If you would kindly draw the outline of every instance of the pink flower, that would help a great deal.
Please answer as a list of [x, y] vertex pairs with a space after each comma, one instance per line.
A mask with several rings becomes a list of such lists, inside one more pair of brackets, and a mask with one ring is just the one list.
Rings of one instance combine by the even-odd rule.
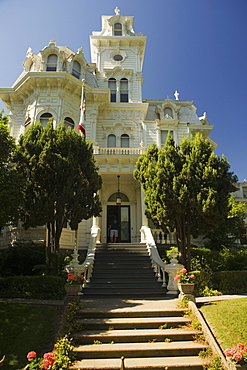
[[188, 275], [188, 278], [192, 278], [191, 279], [195, 278], [195, 275], [191, 274], [193, 275]]
[[184, 267], [180, 272], [181, 273], [187, 273], [187, 271]]
[[232, 347], [231, 350], [232, 355], [234, 355], [237, 351], [237, 347]]
[[243, 350], [244, 350], [245, 346], [243, 345], [245, 344], [239, 343], [237, 346], [238, 349]]
[[31, 351], [27, 354], [27, 358], [30, 362], [31, 359], [36, 357], [37, 356], [36, 352], [32, 351]]
[[50, 368], [51, 365], [49, 361], [44, 359], [41, 365], [41, 369], [46, 369], [46, 370]]
[[236, 352], [233, 356], [233, 357], [235, 361], [241, 361], [242, 359], [242, 354], [240, 352]]
[[227, 348], [224, 352], [224, 353], [227, 357], [231, 357], [232, 355], [231, 349], [229, 348]]
[[174, 279], [174, 281], [177, 281], [181, 279], [181, 276], [177, 275], [176, 276]]
[[46, 360], [49, 361], [51, 364], [52, 366], [55, 361], [55, 357], [53, 352], [47, 352], [49, 353], [45, 353], [43, 357], [45, 361]]

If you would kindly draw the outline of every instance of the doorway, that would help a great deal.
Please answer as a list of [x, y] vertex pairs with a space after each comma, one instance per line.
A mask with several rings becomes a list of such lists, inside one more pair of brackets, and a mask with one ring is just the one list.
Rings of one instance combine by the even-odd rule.
[[115, 227], [118, 231], [118, 235], [117, 242], [121, 242], [126, 243], [131, 242], [130, 233], [130, 206], [128, 205], [108, 205], [107, 208], [107, 242], [110, 242], [110, 231], [109, 233], [110, 227]]

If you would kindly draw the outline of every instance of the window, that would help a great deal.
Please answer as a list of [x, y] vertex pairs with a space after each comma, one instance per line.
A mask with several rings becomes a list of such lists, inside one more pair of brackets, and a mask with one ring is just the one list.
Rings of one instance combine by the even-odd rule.
[[123, 56], [119, 54], [117, 54], [113, 56], [114, 61], [122, 61], [123, 60]]
[[107, 143], [107, 147], [113, 148], [116, 147], [116, 136], [114, 134], [110, 134], [109, 136], [108, 134]]
[[40, 122], [44, 128], [45, 127], [46, 127], [49, 120], [50, 119], [53, 117], [51, 113], [43, 113], [40, 117]]
[[72, 75], [75, 77], [79, 79], [80, 79], [81, 69], [81, 64], [80, 66], [79, 62], [75, 61], [73, 62]]
[[114, 36], [122, 36], [122, 24], [120, 23], [115, 23], [114, 26]]
[[57, 69], [57, 55], [55, 54], [50, 54], [47, 59], [47, 66], [46, 71], [56, 71]]
[[75, 125], [75, 124], [73, 120], [69, 117], [66, 117], [64, 120], [64, 124], [66, 129], [68, 129], [70, 126], [73, 130]]
[[164, 116], [169, 115], [167, 116], [173, 117], [173, 112], [171, 108], [167, 107], [164, 109]]
[[120, 102], [128, 102], [128, 80], [126, 78], [122, 78], [120, 81]]
[[124, 148], [129, 148], [129, 136], [126, 134], [122, 134], [121, 137], [121, 147]]
[[116, 102], [116, 91], [117, 93], [116, 86], [116, 82], [115, 78], [110, 78], [108, 81], [108, 88], [111, 90], [110, 95], [111, 95], [110, 97], [110, 101], [112, 102]]
[[173, 131], [165, 130], [161, 130], [161, 145], [165, 145], [166, 143], [166, 141], [168, 134], [169, 131], [173, 139]]

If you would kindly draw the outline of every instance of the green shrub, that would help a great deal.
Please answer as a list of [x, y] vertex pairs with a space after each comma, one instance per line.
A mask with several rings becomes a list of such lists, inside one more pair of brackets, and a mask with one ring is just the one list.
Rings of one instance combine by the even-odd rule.
[[224, 294], [242, 294], [247, 293], [247, 270], [243, 271], [224, 271], [218, 272], [213, 274], [212, 279], [214, 289], [216, 289]]
[[64, 285], [65, 281], [63, 277], [47, 276], [10, 276], [2, 279], [0, 276], [0, 298], [15, 298], [38, 299], [63, 299], [65, 295]]
[[34, 267], [37, 265], [45, 265], [46, 258], [45, 257], [45, 244], [36, 244], [30, 241], [26, 242], [18, 241], [16, 242], [5, 250], [1, 251], [0, 264], [0, 276], [32, 275], [36, 274]]

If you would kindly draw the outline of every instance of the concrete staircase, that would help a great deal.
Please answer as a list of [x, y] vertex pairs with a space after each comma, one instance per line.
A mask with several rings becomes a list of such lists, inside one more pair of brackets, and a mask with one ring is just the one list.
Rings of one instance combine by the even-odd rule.
[[115, 244], [101, 245], [97, 246], [93, 274], [90, 283], [84, 288], [83, 293], [85, 297], [136, 297], [164, 297], [166, 291], [161, 282], [158, 282], [153, 270], [151, 267], [151, 262], [145, 244], [135, 243], [117, 243]]
[[[78, 345], [76, 348], [77, 356], [77, 362], [69, 369], [78, 370], [107, 370], [115, 370], [120, 369], [121, 363], [121, 356], [125, 357], [124, 364], [126, 370], [135, 370], [133, 369], [146, 370], [150, 369], [157, 370], [165, 369], [174, 370], [203, 370], [203, 360], [198, 355], [200, 351], [206, 348], [206, 345], [194, 341], [194, 337], [197, 332], [189, 327], [183, 327], [191, 320], [183, 316], [184, 310], [173, 307], [169, 307], [169, 301], [164, 300], [160, 301], [125, 301], [106, 299], [100, 301], [92, 300], [87, 308], [87, 302], [82, 303], [80, 322], [83, 328], [83, 331], [74, 335]], [[110, 306], [119, 308], [108, 309]], [[104, 300], [108, 307], [105, 307]], [[163, 309], [159, 308], [162, 304]]]
[[[204, 361], [198, 355], [201, 350], [205, 349], [207, 345], [194, 341], [196, 331], [186, 326], [192, 320], [183, 316], [184, 310], [176, 307], [177, 299], [165, 294], [165, 290], [157, 280], [151, 267], [150, 259], [144, 245], [140, 244], [117, 244], [102, 245], [97, 248], [93, 276], [89, 285], [84, 289], [81, 301], [80, 320], [81, 331], [73, 334], [77, 344], [76, 348], [77, 360], [69, 370], [114, 370], [121, 369], [132, 370], [136, 369], [143, 370], [162, 370], [166, 369], [173, 370], [202, 370]], [[120, 360], [124, 357], [124, 363]]]

